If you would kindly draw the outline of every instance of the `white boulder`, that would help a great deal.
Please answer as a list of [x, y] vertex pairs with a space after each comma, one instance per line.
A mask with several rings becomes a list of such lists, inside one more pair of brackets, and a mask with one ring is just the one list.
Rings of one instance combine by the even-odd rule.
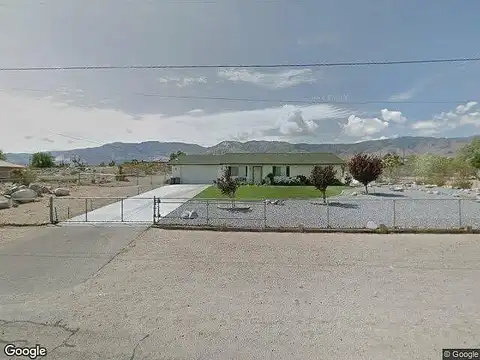
[[70, 194], [70, 190], [66, 188], [57, 188], [54, 190], [54, 194], [57, 196], [69, 196]]
[[19, 203], [26, 203], [35, 201], [37, 197], [37, 192], [31, 189], [25, 188], [26, 189], [22, 189], [15, 192], [11, 195], [11, 199]]

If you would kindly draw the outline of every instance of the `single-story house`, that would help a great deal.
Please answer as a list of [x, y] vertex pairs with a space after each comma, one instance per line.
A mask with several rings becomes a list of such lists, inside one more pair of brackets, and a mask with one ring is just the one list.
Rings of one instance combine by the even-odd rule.
[[220, 155], [182, 155], [168, 163], [172, 166], [172, 177], [178, 179], [181, 184], [211, 184], [213, 181], [222, 176], [226, 168], [230, 168], [232, 177], [243, 178], [248, 183], [255, 184], [259, 184], [271, 173], [275, 177], [281, 177], [294, 178], [301, 175], [309, 177], [314, 166], [319, 165], [333, 165], [337, 171], [339, 178], [344, 176], [345, 168], [345, 161], [333, 154], [329, 153], [229, 153]]
[[12, 171], [17, 170], [21, 170], [25, 169], [25, 166], [16, 164], [10, 163], [6, 161], [0, 160], [0, 181], [3, 180], [7, 180], [11, 178], [11, 175]]

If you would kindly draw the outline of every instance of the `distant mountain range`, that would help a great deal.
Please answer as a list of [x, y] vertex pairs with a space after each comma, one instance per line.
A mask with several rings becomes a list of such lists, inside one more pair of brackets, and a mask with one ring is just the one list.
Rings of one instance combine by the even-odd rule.
[[[50, 152], [59, 160], [68, 160], [75, 156], [79, 157], [82, 161], [91, 165], [96, 165], [103, 162], [108, 163], [113, 160], [119, 163], [135, 159], [140, 161], [167, 160], [170, 154], [179, 150], [189, 154], [255, 153], [262, 152], [272, 153], [281, 152], [285, 153], [296, 152], [332, 152], [344, 158], [360, 152], [379, 154], [384, 154], [388, 152], [395, 152], [401, 155], [420, 154], [428, 153], [449, 156], [454, 156], [458, 149], [471, 141], [475, 137], [458, 138], [411, 137], [400, 137], [392, 139], [376, 140], [344, 144], [308, 144], [304, 143], [294, 144], [286, 142], [272, 141], [251, 141], [245, 142], [225, 141], [211, 147], [203, 147], [199, 145], [176, 142], [163, 142], [151, 141], [139, 143], [111, 143], [98, 147], [61, 151]], [[7, 153], [7, 161], [19, 164], [28, 164], [32, 154], [24, 153]]]

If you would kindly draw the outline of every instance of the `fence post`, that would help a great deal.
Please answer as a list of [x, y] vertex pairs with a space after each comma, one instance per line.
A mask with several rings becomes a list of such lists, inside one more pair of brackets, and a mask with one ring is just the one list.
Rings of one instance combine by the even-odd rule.
[[78, 184], [81, 185], [81, 174], [79, 171], [78, 176]]
[[54, 224], [54, 201], [53, 196], [50, 196], [49, 203], [49, 211], [50, 223], [53, 224]]
[[459, 226], [461, 229], [462, 225], [462, 218], [461, 203], [461, 199], [459, 199], [458, 202], [459, 219]]
[[137, 171], [136, 176], [136, 181], [138, 187], [139, 184], [139, 174]]
[[330, 218], [329, 201], [327, 198], [327, 204], [326, 202], [327, 207], [327, 211], [326, 215], [327, 219], [327, 229], [331, 228], [330, 227]]
[[395, 199], [391, 200], [393, 201], [393, 228], [396, 228], [396, 201]]
[[122, 198], [121, 201], [121, 222], [124, 222], [124, 198]]
[[153, 201], [153, 224], [157, 223], [156, 222], [157, 214], [156, 215], [157, 209], [157, 205], [156, 196], [154, 196]]
[[209, 223], [209, 201], [207, 198], [206, 203], [206, 224], [208, 227]]
[[88, 198], [85, 198], [85, 222], [88, 222]]
[[264, 212], [263, 210], [264, 216], [264, 229], [268, 228], [267, 227], [267, 204], [266, 199], [263, 200]]

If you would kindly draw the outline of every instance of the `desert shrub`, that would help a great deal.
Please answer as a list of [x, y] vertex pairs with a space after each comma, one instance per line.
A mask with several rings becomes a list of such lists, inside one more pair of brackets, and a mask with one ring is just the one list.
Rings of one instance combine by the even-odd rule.
[[466, 178], [459, 178], [454, 181], [453, 186], [462, 189], [471, 189], [472, 187], [472, 182]]
[[36, 173], [30, 170], [14, 170], [12, 173], [12, 179], [16, 182], [26, 186], [28, 186], [32, 183], [36, 181], [37, 177]]

